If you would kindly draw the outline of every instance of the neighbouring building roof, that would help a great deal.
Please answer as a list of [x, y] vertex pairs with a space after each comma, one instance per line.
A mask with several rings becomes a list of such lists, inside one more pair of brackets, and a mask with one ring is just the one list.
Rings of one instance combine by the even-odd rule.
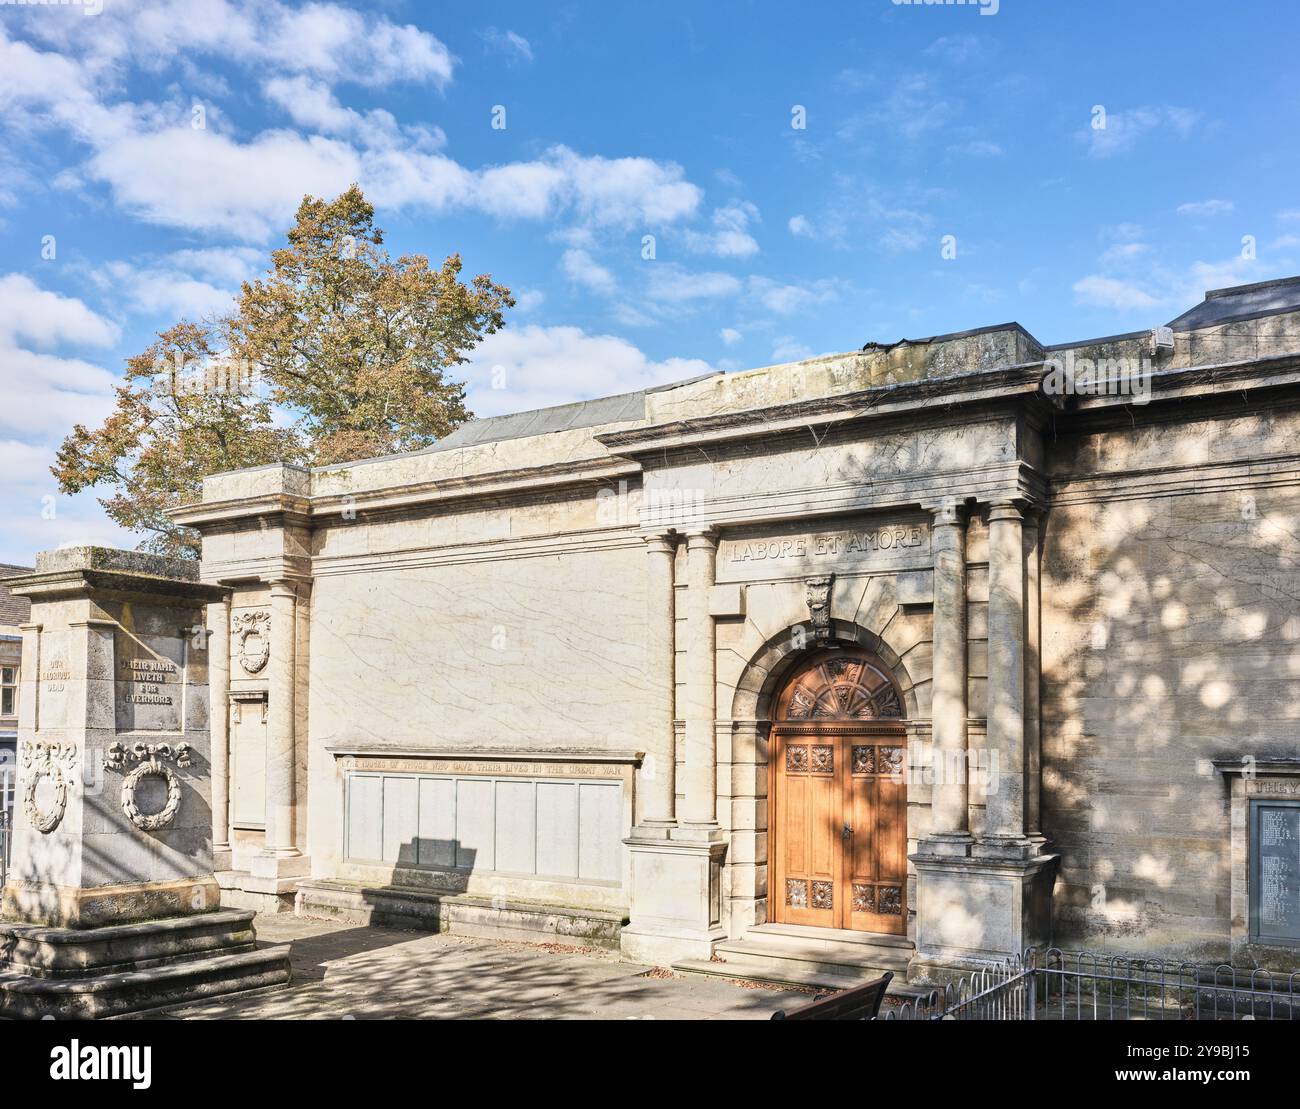
[[4, 583], [2, 579], [32, 572], [31, 567], [8, 564], [0, 564], [0, 627], [12, 627], [29, 622], [31, 605], [29, 598], [12, 595]]

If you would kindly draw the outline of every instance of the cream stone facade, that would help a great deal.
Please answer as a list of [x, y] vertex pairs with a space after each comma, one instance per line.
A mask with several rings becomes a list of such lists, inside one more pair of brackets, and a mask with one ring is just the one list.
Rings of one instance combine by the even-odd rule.
[[[428, 451], [308, 470], [284, 464], [213, 476], [177, 519], [203, 534], [202, 581], [226, 590], [209, 608], [213, 840], [223, 904], [539, 938], [555, 933], [620, 948], [631, 959], [698, 968], [716, 955], [745, 968], [773, 959], [801, 972], [858, 963], [934, 975], [1045, 943], [1293, 959], [1300, 912], [1295, 874], [1259, 870], [1248, 832], [1251, 790], [1290, 787], [1300, 755], [1300, 279], [1214, 292], [1166, 329], [1048, 348], [1015, 324], [684, 382], [650, 391], [471, 423]], [[884, 685], [869, 726], [895, 729], [906, 755], [890, 779], [905, 822], [896, 878], [772, 883], [773, 863], [802, 816], [774, 817], [773, 781], [804, 763], [769, 764], [779, 703], [815, 652], [867, 664]], [[894, 933], [789, 925], [800, 910], [850, 911], [899, 915]], [[1265, 903], [1283, 922], [1264, 936], [1250, 924]], [[1116, 388], [1102, 391], [1087, 371], [1098, 360]], [[867, 834], [845, 817], [842, 842]]]

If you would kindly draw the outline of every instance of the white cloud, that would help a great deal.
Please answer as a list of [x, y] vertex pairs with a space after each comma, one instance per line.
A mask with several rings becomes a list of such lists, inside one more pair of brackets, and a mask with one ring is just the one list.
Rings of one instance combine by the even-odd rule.
[[[328, 81], [364, 77], [320, 58], [311, 62], [312, 43], [304, 43], [305, 59], [265, 85], [267, 98], [313, 135], [275, 128], [244, 138], [233, 131], [216, 105], [206, 105], [205, 127], [192, 128], [189, 102], [142, 104], [109, 100], [122, 76], [112, 65], [96, 64], [8, 40], [0, 30], [0, 97], [6, 128], [29, 136], [46, 127], [63, 131], [90, 149], [80, 177], [107, 184], [117, 205], [147, 222], [201, 232], [219, 231], [249, 242], [263, 241], [286, 225], [304, 194], [335, 195], [356, 180], [376, 205], [426, 208], [436, 212], [479, 211], [503, 219], [567, 219], [596, 228], [655, 228], [695, 215], [703, 195], [677, 164], [641, 157], [584, 156], [560, 144], [529, 161], [469, 169], [439, 151], [446, 139], [438, 128], [401, 126], [384, 110], [360, 113], [341, 104]], [[429, 76], [435, 69], [417, 64], [419, 51], [392, 25], [371, 21], [357, 30], [409, 47], [407, 56], [382, 63], [386, 78]], [[307, 21], [325, 39], [349, 21], [325, 18], [329, 6], [315, 6], [320, 22]], [[719, 240], [727, 249], [746, 249], [740, 236]], [[231, 55], [249, 65], [248, 55]]]
[[1099, 275], [1090, 275], [1075, 282], [1073, 289], [1077, 300], [1083, 304], [1126, 311], [1156, 307], [1163, 302], [1133, 283]]
[[747, 201], [739, 201], [715, 210], [712, 217], [713, 232], [706, 234], [687, 229], [683, 237], [688, 249], [698, 253], [708, 253], [723, 257], [749, 257], [759, 251], [759, 245], [748, 231], [749, 224], [760, 220], [757, 206]]
[[743, 337], [741, 332], [733, 328], [722, 328], [719, 334], [722, 340], [727, 346], [732, 346], [741, 341]]
[[1177, 214], [1196, 218], [1211, 217], [1232, 212], [1235, 208], [1234, 202], [1218, 199], [1211, 199], [1203, 201], [1183, 203], [1176, 208]]
[[117, 340], [118, 332], [116, 325], [92, 311], [82, 301], [43, 289], [25, 275], [13, 273], [0, 277], [0, 348], [11, 349], [23, 341], [45, 349], [60, 346], [106, 346]]
[[735, 295], [741, 291], [741, 282], [732, 275], [719, 272], [692, 272], [670, 263], [656, 263], [650, 271], [648, 282], [648, 296], [654, 301], [664, 304], [680, 304]]
[[1004, 152], [1002, 147], [994, 142], [983, 140], [974, 140], [953, 145], [948, 148], [950, 153], [973, 158], [989, 158], [1002, 156]]
[[53, 19], [47, 9], [27, 14], [23, 29], [64, 51], [77, 51], [98, 69], [130, 63], [161, 72], [181, 62], [205, 56], [254, 68], [313, 75], [331, 81], [344, 81], [377, 88], [399, 82], [429, 82], [441, 88], [452, 80], [456, 60], [438, 38], [409, 24], [399, 25], [382, 15], [367, 14], [327, 1], [298, 5], [271, 0], [152, 0], [134, 5], [106, 2], [96, 18], [87, 18], [76, 8]]
[[562, 256], [562, 266], [566, 275], [570, 280], [594, 293], [601, 295], [610, 295], [617, 289], [617, 283], [611, 271], [594, 260], [587, 251], [580, 249], [570, 249]]
[[1104, 128], [1093, 127], [1092, 122], [1080, 133], [1092, 156], [1101, 158], [1113, 156], [1133, 149], [1144, 138], [1162, 133], [1183, 139], [1190, 135], [1200, 120], [1200, 112], [1173, 106], [1138, 107], [1122, 112], [1106, 112]]
[[105, 293], [127, 309], [175, 318], [180, 317], [196, 320], [230, 308], [241, 282], [254, 277], [266, 262], [260, 251], [245, 247], [215, 247], [204, 249], [186, 249], [143, 261], [112, 261], [92, 273], [92, 278]]
[[750, 277], [748, 292], [768, 310], [779, 315], [789, 315], [835, 299], [838, 295], [838, 289], [833, 281], [825, 279], [806, 285], [783, 284], [764, 277]]
[[812, 226], [808, 219], [802, 214], [798, 214], [789, 219], [787, 225], [791, 234], [797, 237], [812, 237]]
[[114, 376], [107, 370], [81, 358], [52, 352], [69, 347], [104, 348], [118, 340], [118, 327], [77, 299], [46, 290], [22, 274], [0, 276], [0, 394], [6, 402], [0, 406], [0, 502], [6, 507], [6, 526], [0, 541], [0, 560], [29, 564], [36, 549], [52, 548], [75, 539], [120, 540], [120, 534], [103, 520], [92, 496], [55, 498], [55, 482], [48, 469], [55, 460], [55, 446], [77, 421], [95, 425], [111, 410]]
[[[486, 338], [473, 353], [472, 361], [463, 367], [468, 385], [468, 404], [478, 416], [495, 415], [633, 391], [713, 372], [711, 365], [700, 359], [672, 358], [656, 362], [625, 339], [609, 335], [589, 335], [578, 327], [529, 325], [521, 328], [507, 328]], [[502, 383], [504, 388], [492, 388], [494, 380]]]
[[513, 62], [522, 61], [532, 62], [534, 55], [531, 45], [527, 39], [512, 30], [503, 31], [494, 27], [481, 33], [481, 37], [489, 48], [505, 55]]

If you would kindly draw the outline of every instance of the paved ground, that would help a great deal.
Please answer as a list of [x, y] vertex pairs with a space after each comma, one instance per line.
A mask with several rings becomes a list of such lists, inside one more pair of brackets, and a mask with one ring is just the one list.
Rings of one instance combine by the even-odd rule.
[[617, 960], [612, 954], [564, 945], [503, 942], [376, 927], [360, 927], [282, 915], [257, 918], [259, 941], [290, 944], [294, 979], [289, 988], [169, 1009], [166, 1015], [194, 1019], [412, 1019], [481, 1018], [504, 1019], [768, 1019], [774, 1011], [810, 1001], [807, 993], [679, 975]]

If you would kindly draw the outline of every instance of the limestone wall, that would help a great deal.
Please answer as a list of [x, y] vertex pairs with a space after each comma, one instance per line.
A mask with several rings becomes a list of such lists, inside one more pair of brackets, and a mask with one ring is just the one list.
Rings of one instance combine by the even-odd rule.
[[1210, 416], [1181, 425], [1145, 423], [1139, 414], [1110, 429], [1060, 438], [1053, 452], [1054, 502], [1046, 529], [1043, 565], [1043, 820], [1062, 857], [1057, 889], [1057, 941], [1069, 946], [1158, 947], [1206, 955], [1223, 953], [1230, 933], [1229, 789], [1209, 760], [1294, 752], [1300, 704], [1300, 496], [1290, 461], [1300, 430], [1296, 412], [1266, 409], [1255, 414]]

